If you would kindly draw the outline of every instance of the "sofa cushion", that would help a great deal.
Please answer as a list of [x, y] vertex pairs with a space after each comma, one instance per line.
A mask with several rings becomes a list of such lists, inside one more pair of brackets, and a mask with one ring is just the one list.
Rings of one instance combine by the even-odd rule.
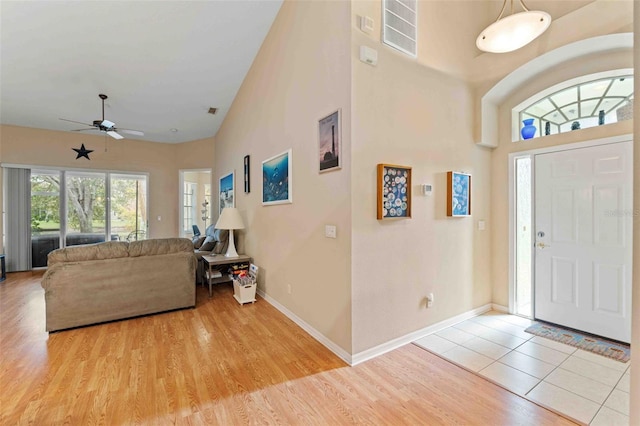
[[201, 251], [212, 251], [215, 247], [217, 242], [216, 241], [213, 236], [207, 236], [203, 243], [202, 244], [199, 249]]
[[163, 239], [154, 239], [135, 241], [129, 243], [129, 256], [132, 257], [158, 255], [185, 252], [193, 253], [193, 244], [191, 240], [184, 238], [167, 238]]
[[86, 245], [71, 246], [66, 248], [56, 249], [48, 254], [48, 265], [50, 266], [56, 263], [65, 262], [99, 260], [128, 257], [129, 253], [128, 248], [129, 244], [125, 242], [120, 242], [112, 241], [102, 243]]
[[194, 249], [200, 249], [206, 238], [205, 236], [194, 236], [192, 239], [192, 241], [194, 245]]

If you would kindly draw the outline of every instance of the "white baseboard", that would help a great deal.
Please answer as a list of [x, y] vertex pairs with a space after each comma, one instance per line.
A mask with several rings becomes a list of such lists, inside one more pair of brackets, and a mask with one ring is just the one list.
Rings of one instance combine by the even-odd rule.
[[489, 311], [492, 309], [492, 304], [485, 305], [440, 322], [410, 333], [377, 346], [358, 353], [353, 355], [351, 365], [353, 366], [378, 356], [433, 333]]
[[358, 353], [351, 355], [335, 343], [284, 306], [268, 295], [263, 290], [257, 289], [258, 294], [266, 301], [290, 319], [337, 356], [352, 366], [374, 358], [416, 340], [461, 322], [492, 310], [504, 312], [508, 312], [507, 308], [503, 306], [490, 303], [421, 329], [391, 340], [385, 343]]
[[263, 290], [258, 289], [257, 292], [262, 298], [290, 319], [333, 353], [350, 365], [352, 365], [352, 356], [343, 349], [317, 330], [303, 320], [287, 308], [268, 295]]
[[505, 313], [509, 313], [509, 308], [505, 306], [491, 303], [491, 306], [492, 310], [493, 310]]

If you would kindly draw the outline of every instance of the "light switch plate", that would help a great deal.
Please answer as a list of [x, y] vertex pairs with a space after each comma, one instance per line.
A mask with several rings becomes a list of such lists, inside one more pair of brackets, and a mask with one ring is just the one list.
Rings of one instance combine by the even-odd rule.
[[336, 226], [330, 225], [326, 225], [325, 228], [325, 237], [330, 238], [336, 238], [337, 236], [337, 231]]
[[364, 33], [369, 34], [373, 32], [374, 28], [374, 19], [368, 16], [361, 16], [360, 19], [360, 28]]
[[485, 222], [484, 220], [479, 220], [478, 223], [478, 230], [482, 230], [481, 231], [485, 230], [486, 227]]

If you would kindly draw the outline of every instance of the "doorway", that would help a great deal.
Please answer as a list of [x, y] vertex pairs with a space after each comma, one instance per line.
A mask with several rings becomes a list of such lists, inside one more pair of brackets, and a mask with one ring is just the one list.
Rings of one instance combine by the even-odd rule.
[[190, 238], [198, 231], [204, 236], [207, 227], [212, 223], [211, 194], [211, 169], [192, 169], [188, 170], [180, 170], [179, 175], [180, 182], [179, 201], [179, 222], [180, 236]]
[[511, 155], [511, 165], [513, 186], [510, 219], [512, 236], [511, 313], [547, 321], [617, 340], [630, 342], [631, 293], [632, 161], [632, 141], [626, 137], [551, 148]]

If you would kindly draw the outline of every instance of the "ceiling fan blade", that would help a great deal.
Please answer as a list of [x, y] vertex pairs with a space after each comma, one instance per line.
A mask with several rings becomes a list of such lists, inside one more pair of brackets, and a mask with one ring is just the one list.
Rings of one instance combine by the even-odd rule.
[[109, 130], [105, 132], [110, 136], [115, 139], [122, 139], [125, 138], [116, 132], [112, 130]]
[[80, 122], [72, 120], [65, 119], [63, 118], [59, 118], [59, 120], [70, 122], [78, 124], [80, 124], [88, 126], [92, 126], [92, 124]]
[[92, 128], [87, 128], [83, 129], [79, 129], [69, 130], [72, 131], [76, 132], [85, 131], [93, 131], [98, 130], [100, 129]]
[[144, 132], [142, 131], [137, 130], [127, 129], [118, 128], [117, 130], [123, 133], [140, 136], [144, 136]]

